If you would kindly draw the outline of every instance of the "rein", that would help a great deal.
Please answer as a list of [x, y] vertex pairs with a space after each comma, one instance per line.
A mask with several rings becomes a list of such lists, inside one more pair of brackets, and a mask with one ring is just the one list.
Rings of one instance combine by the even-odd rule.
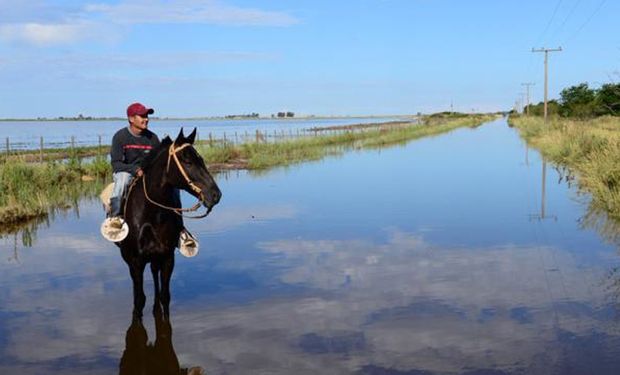
[[[187, 218], [197, 219], [206, 217], [211, 210], [207, 210], [203, 215], [192, 216], [184, 215], [183, 212], [192, 212], [198, 210], [204, 200], [204, 196], [201, 188], [194, 184], [183, 167], [176, 154], [183, 149], [191, 145], [189, 142], [175, 148], [173, 143], [169, 148], [166, 172], [168, 174], [170, 166], [170, 161], [172, 158], [175, 162], [179, 171], [187, 183], [194, 192], [199, 195], [198, 202], [190, 208], [179, 208], [167, 206], [153, 200], [149, 196], [146, 187], [146, 176], [145, 172], [141, 177], [143, 184], [143, 189], [146, 199], [151, 203], [161, 208], [172, 211], [182, 217]], [[138, 179], [135, 179], [130, 188], [127, 198], [128, 198], [130, 193]], [[125, 200], [125, 209], [127, 204], [128, 199]]]

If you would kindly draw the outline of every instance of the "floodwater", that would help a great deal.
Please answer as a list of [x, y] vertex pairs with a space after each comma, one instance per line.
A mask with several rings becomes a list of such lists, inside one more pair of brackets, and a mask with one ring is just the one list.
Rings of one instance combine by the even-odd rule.
[[[181, 127], [185, 128], [187, 135], [194, 128], [198, 129], [199, 138], [206, 139], [210, 135], [214, 138], [223, 138], [225, 132], [229, 140], [234, 138], [236, 133], [239, 141], [245, 137], [249, 139], [254, 136], [256, 131], [269, 135], [275, 131], [280, 132], [291, 132], [304, 131], [314, 127], [320, 127], [382, 122], [399, 120], [399, 117], [348, 117], [344, 118], [310, 118], [288, 119], [242, 119], [176, 120], [154, 119], [149, 122], [149, 127], [162, 138], [167, 135], [175, 138]], [[111, 144], [111, 140], [116, 131], [126, 125], [126, 121], [115, 120], [105, 121], [92, 120], [94, 121], [0, 121], [0, 133], [2, 137], [2, 151], [6, 149], [5, 142], [9, 140], [11, 150], [32, 149], [39, 149], [43, 137], [44, 148], [57, 147], [71, 147], [72, 137], [74, 146], [89, 146], [98, 145], [100, 140], [102, 144], [107, 145]], [[405, 117], [405, 121], [411, 121], [412, 117]]]
[[525, 146], [503, 118], [476, 129], [465, 129], [387, 149], [350, 152], [342, 156], [254, 175], [245, 171], [217, 176], [224, 198], [207, 219], [186, 222], [203, 244], [199, 256], [189, 259], [178, 256], [173, 278], [170, 325], [154, 318], [150, 311], [152, 294], [149, 271], [146, 275], [147, 304], [143, 325], [132, 324], [131, 279], [116, 247], [99, 237], [102, 213], [97, 202], [84, 199], [78, 207], [38, 227], [27, 248], [18, 234], [0, 241], [0, 374], [91, 374], [140, 373], [135, 369], [151, 366], [157, 374], [601, 374], [617, 374], [620, 368], [619, 260], [618, 247], [584, 224], [588, 199], [566, 183], [552, 167], [547, 165], [543, 200], [543, 166], [539, 155]]

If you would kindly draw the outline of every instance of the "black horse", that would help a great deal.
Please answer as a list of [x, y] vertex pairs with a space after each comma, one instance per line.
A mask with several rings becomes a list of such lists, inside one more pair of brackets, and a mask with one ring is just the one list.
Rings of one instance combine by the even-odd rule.
[[143, 274], [146, 264], [150, 263], [155, 288], [154, 303], [154, 310], [161, 304], [165, 317], [169, 316], [170, 290], [169, 285], [174, 266], [174, 250], [178, 243], [183, 224], [182, 210], [176, 189], [185, 190], [197, 198], [200, 202], [190, 210], [197, 209], [202, 203], [207, 211], [202, 217], [206, 216], [221, 198], [221, 192], [208, 170], [202, 158], [193, 147], [196, 134], [196, 128], [189, 136], [185, 137], [182, 128], [174, 143], [168, 136], [143, 160], [141, 167], [144, 173], [131, 184], [126, 196], [124, 217], [129, 227], [129, 235], [116, 245], [120, 247], [122, 256], [128, 266], [133, 283], [134, 307], [133, 313], [135, 318], [141, 318], [146, 298], [143, 288]]
[[154, 341], [149, 342], [149, 337], [141, 319], [132, 319], [132, 323], [127, 330], [125, 338], [125, 348], [119, 366], [119, 375], [134, 375], [138, 374], [163, 375], [199, 375], [204, 373], [202, 368], [197, 366], [189, 368], [180, 365], [172, 340], [172, 328], [170, 320], [165, 318], [162, 314], [161, 307], [156, 305], [153, 312], [155, 324], [155, 336]]

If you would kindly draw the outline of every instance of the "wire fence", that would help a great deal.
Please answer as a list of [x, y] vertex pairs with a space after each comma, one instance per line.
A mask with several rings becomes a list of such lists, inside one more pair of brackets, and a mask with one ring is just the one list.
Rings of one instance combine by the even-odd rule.
[[[325, 135], [334, 135], [365, 132], [380, 129], [404, 127], [417, 123], [412, 121], [395, 121], [385, 123], [363, 124], [343, 126], [317, 127], [302, 129], [283, 129], [225, 132], [216, 133], [209, 132], [205, 134], [197, 133], [196, 140], [197, 144], [207, 144], [211, 146], [234, 146], [246, 143], [272, 143]], [[12, 141], [10, 137], [5, 137], [3, 146], [0, 152], [0, 157], [5, 161], [12, 160], [12, 157], [24, 156], [26, 160], [34, 162], [55, 159], [65, 159], [71, 157], [83, 157], [106, 156], [109, 152], [111, 140], [99, 134], [94, 145], [92, 138], [87, 140], [80, 140], [74, 136], [70, 136], [63, 140], [59, 141], [56, 135], [53, 141], [46, 141], [45, 136], [40, 136], [37, 142]]]

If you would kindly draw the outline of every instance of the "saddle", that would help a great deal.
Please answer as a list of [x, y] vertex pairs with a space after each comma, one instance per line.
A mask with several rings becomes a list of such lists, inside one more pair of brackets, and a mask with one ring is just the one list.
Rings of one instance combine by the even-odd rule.
[[111, 207], [110, 206], [110, 198], [112, 194], [114, 186], [114, 183], [112, 182], [105, 187], [99, 195], [99, 197], [103, 205], [104, 210], [107, 215], [110, 211]]
[[[110, 201], [114, 186], [114, 182], [112, 182], [103, 189], [99, 195], [101, 201], [106, 215], [110, 213], [111, 208]], [[124, 192], [121, 198], [121, 207], [124, 207], [126, 198], [128, 194], [129, 188], [127, 188]], [[133, 178], [128, 185], [128, 187], [133, 183]]]

